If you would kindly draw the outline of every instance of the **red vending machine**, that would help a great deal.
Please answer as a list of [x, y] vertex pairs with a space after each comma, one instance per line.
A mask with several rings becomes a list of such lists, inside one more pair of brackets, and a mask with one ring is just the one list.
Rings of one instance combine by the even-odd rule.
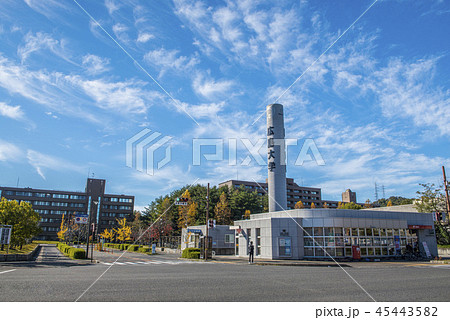
[[359, 259], [357, 260], [361, 259], [361, 253], [359, 245], [353, 245], [352, 248], [352, 253], [353, 259]]

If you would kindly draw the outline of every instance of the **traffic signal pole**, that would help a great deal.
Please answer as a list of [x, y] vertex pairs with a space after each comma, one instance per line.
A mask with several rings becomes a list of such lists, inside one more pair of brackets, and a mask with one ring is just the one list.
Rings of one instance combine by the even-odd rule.
[[448, 187], [448, 183], [446, 177], [445, 168], [443, 165], [442, 167], [444, 182], [444, 186], [446, 201], [446, 209], [447, 217], [446, 217], [449, 222], [450, 220], [449, 214], [450, 212], [450, 201]]
[[206, 231], [205, 246], [205, 261], [207, 260], [209, 241], [209, 182], [207, 185], [207, 194], [206, 213]]

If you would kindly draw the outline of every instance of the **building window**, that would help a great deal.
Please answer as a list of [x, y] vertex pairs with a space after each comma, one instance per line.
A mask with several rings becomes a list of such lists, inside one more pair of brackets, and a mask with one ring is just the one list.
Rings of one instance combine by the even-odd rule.
[[53, 201], [52, 206], [56, 206], [67, 207], [68, 205], [68, 203], [64, 202], [54, 202]]
[[225, 243], [233, 243], [234, 234], [225, 234]]
[[132, 199], [128, 198], [121, 198], [120, 197], [119, 202], [126, 203], [132, 203]]
[[261, 232], [260, 228], [256, 228], [255, 231], [255, 244], [256, 254], [257, 256], [261, 255]]
[[50, 206], [50, 202], [42, 201], [35, 201], [34, 200], [33, 205], [44, 206]]
[[65, 194], [53, 194], [53, 198], [62, 199], [69, 199], [69, 195]]
[[70, 207], [82, 208], [84, 207], [84, 203], [70, 203]]
[[[395, 256], [402, 253], [395, 250], [396, 244], [400, 246], [400, 251], [405, 252], [407, 244], [413, 246], [417, 241], [417, 236], [411, 233], [406, 229], [389, 229], [367, 228], [338, 228], [326, 227], [324, 228], [304, 228], [304, 253], [305, 257], [322, 257], [330, 255], [333, 257], [352, 257], [352, 245], [360, 245], [361, 257]], [[307, 236], [308, 232], [312, 237]]]
[[86, 198], [86, 196], [82, 195], [70, 195], [70, 199], [83, 200], [87, 199]]

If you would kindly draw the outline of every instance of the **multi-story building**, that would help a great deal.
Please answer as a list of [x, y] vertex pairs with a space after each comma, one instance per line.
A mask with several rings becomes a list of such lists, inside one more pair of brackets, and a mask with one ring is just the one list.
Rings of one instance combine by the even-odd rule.
[[92, 215], [91, 222], [96, 224], [97, 233], [101, 233], [106, 228], [110, 229], [117, 226], [117, 219], [131, 218], [134, 210], [134, 196], [127, 195], [105, 194], [105, 189], [106, 181], [102, 179], [96, 179], [88, 178], [85, 190], [85, 192], [62, 191], [26, 188], [0, 187], [0, 196], [10, 200], [25, 201], [30, 203], [35, 211], [39, 213], [41, 218], [40, 225], [42, 233], [36, 238], [42, 240], [57, 240], [57, 231], [59, 231], [63, 215], [74, 217], [78, 214], [87, 214]]
[[342, 202], [347, 203], [348, 203], [352, 202], [356, 204], [357, 203], [356, 198], [356, 192], [353, 192], [349, 189], [346, 190], [346, 191], [342, 193]]
[[[300, 186], [296, 184], [292, 178], [286, 178], [287, 194], [287, 209], [294, 209], [295, 205], [298, 201], [302, 201], [305, 207], [310, 207], [313, 202], [316, 207], [321, 207], [323, 202], [321, 198], [321, 188], [306, 187]], [[264, 183], [239, 180], [228, 180], [228, 181], [220, 183], [219, 187], [227, 186], [232, 189], [241, 187], [242, 186], [249, 191], [255, 191], [262, 195], [267, 193], [268, 187], [267, 181]]]

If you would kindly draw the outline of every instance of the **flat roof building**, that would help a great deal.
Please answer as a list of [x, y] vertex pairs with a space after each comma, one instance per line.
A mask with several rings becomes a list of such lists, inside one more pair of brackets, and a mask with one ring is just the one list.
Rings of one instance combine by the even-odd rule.
[[306, 259], [317, 258], [322, 259], [331, 258], [354, 258], [354, 251], [357, 247], [361, 258], [369, 258], [394, 257], [405, 251], [407, 245], [420, 250], [424, 253], [429, 252], [432, 256], [437, 256], [437, 246], [432, 213], [426, 213], [332, 209], [297, 209], [270, 213], [252, 214], [249, 220], [234, 221], [236, 229], [235, 238], [236, 256], [247, 256], [249, 243], [252, 240], [255, 247], [255, 256], [267, 259]]
[[78, 214], [93, 214], [97, 228], [97, 233], [101, 233], [106, 228], [110, 229], [117, 226], [116, 219], [131, 218], [134, 211], [134, 196], [127, 195], [105, 194], [106, 181], [102, 179], [87, 178], [85, 192], [60, 191], [54, 190], [28, 188], [0, 187], [0, 198], [3, 197], [9, 200], [25, 201], [30, 203], [35, 211], [41, 216], [40, 226], [43, 232], [35, 238], [41, 240], [57, 240], [57, 232], [59, 231], [63, 215], [75, 217]]
[[[314, 203], [316, 207], [322, 207], [321, 188], [307, 187], [300, 186], [294, 182], [294, 179], [290, 178], [286, 178], [287, 204], [288, 209], [294, 209], [295, 205], [298, 201], [302, 201], [306, 208], [307, 207], [311, 206], [311, 203]], [[245, 189], [249, 191], [255, 191], [261, 195], [266, 194], [268, 190], [268, 186], [267, 182], [264, 183], [260, 182], [237, 180], [229, 180], [225, 182], [219, 183], [219, 187], [227, 186], [231, 189], [239, 188], [240, 186], [244, 186]]]

